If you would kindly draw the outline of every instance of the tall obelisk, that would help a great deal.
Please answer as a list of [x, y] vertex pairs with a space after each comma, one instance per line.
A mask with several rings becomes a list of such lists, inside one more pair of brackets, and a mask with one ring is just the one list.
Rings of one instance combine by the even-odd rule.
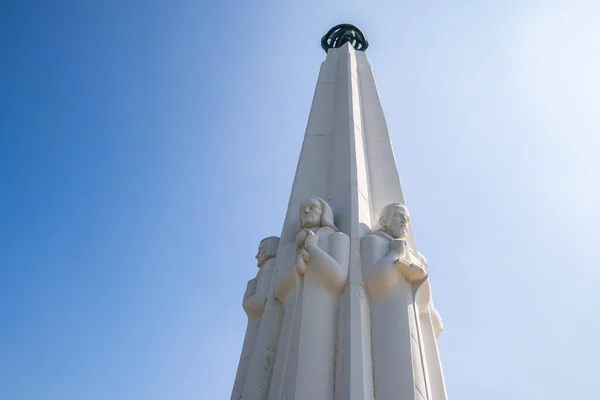
[[249, 325], [232, 396], [236, 400], [367, 400], [447, 400], [436, 339], [442, 328], [440, 316], [433, 306], [426, 260], [417, 250], [410, 226], [410, 216], [405, 204], [390, 138], [371, 69], [365, 53], [368, 43], [360, 30], [348, 23], [332, 28], [323, 38], [321, 44], [327, 55], [321, 67], [282, 232], [276, 250], [269, 251], [263, 240], [257, 258], [262, 267], [257, 277], [249, 283], [244, 299], [244, 307], [249, 317]]

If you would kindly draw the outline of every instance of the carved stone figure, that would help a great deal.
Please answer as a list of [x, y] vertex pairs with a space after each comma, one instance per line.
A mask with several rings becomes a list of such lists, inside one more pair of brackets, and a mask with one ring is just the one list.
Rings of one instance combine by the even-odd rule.
[[242, 305], [248, 317], [248, 324], [242, 350], [231, 399], [237, 400], [242, 398], [246, 376], [253, 352], [254, 346], [262, 315], [264, 311], [270, 284], [273, 274], [276, 253], [279, 241], [279, 237], [267, 237], [260, 242], [256, 259], [259, 270], [256, 277], [248, 282]]
[[421, 283], [416, 291], [415, 300], [418, 309], [422, 348], [422, 353], [425, 359], [427, 375], [427, 379], [431, 396], [435, 400], [446, 400], [447, 397], [439, 352], [437, 344], [437, 340], [443, 328], [442, 320], [438, 312], [434, 307], [432, 303], [431, 288], [429, 278]]
[[[429, 399], [425, 365], [421, 353], [421, 344], [418, 314], [413, 295], [413, 283], [419, 284], [427, 275], [425, 258], [411, 249], [407, 240], [410, 216], [406, 207], [399, 203], [392, 203], [383, 208], [379, 219], [380, 229], [361, 239], [361, 255], [363, 263], [363, 280], [370, 298], [372, 354], [374, 361], [374, 382], [375, 392], [378, 400], [398, 399]], [[389, 373], [394, 373], [395, 377], [391, 378]]]
[[298, 212], [300, 224], [295, 245], [295, 253], [288, 269], [279, 273], [275, 287], [275, 294], [284, 306], [284, 315], [269, 399], [274, 400], [286, 398], [303, 399], [332, 399], [334, 391], [335, 345], [337, 313], [340, 292], [346, 281], [348, 272], [350, 239], [347, 235], [338, 231], [333, 222], [333, 213], [329, 205], [322, 198], [314, 197], [303, 201]]

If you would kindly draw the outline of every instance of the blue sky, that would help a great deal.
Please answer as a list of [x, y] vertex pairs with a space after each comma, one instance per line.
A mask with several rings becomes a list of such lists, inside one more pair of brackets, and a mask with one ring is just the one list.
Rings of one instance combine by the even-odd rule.
[[467, 400], [599, 398], [600, 349], [599, 288], [600, 151], [600, 4], [596, 1], [494, 1], [262, 2], [37, 2], [8, 0], [0, 6], [0, 398], [9, 400], [228, 399], [246, 326], [241, 300], [247, 282], [256, 272], [254, 256], [260, 239], [280, 233], [320, 64], [325, 55], [319, 45], [320, 36], [339, 22], [356, 23], [371, 41], [368, 56], [375, 72], [419, 249], [429, 260], [435, 302], [446, 325], [439, 343], [450, 398]]

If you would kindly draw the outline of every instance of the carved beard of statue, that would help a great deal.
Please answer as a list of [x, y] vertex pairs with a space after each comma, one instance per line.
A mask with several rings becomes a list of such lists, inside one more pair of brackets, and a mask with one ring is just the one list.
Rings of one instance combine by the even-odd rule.
[[410, 216], [407, 209], [404, 205], [397, 203], [399, 204], [392, 204], [386, 207], [380, 221], [383, 230], [395, 238], [402, 239], [406, 239], [408, 232], [408, 225], [410, 220]]
[[268, 237], [261, 241], [259, 246], [257, 255], [255, 256], [257, 263], [258, 268], [261, 268], [264, 263], [275, 256], [276, 254], [279, 238], [277, 237]]
[[302, 227], [305, 228], [319, 227], [322, 225], [321, 222], [323, 211], [321, 204], [319, 200], [315, 198], [311, 198], [306, 200], [301, 204], [299, 212], [300, 219]]

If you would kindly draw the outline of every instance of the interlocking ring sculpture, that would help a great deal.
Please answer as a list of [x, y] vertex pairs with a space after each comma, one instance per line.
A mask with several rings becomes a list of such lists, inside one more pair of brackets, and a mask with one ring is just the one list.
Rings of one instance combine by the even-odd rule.
[[349, 42], [355, 50], [364, 51], [368, 48], [368, 42], [362, 32], [355, 26], [351, 24], [339, 24], [330, 29], [321, 39], [321, 46], [326, 53], [331, 48], [339, 48], [345, 43]]

